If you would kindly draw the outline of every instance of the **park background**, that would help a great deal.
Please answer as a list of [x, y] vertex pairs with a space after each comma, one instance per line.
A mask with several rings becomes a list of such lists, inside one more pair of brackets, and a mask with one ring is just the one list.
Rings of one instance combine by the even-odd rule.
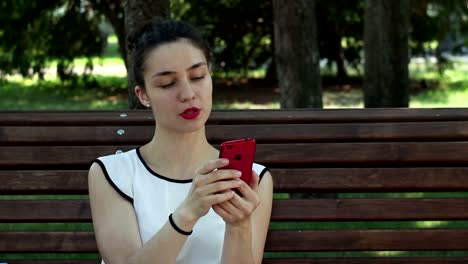
[[[130, 24], [155, 16], [161, 16], [188, 21], [202, 29], [212, 48], [215, 61], [213, 68], [215, 109], [239, 109], [309, 107], [320, 108], [364, 108], [366, 76], [364, 60], [375, 59], [377, 64], [388, 63], [382, 57], [389, 56], [396, 58], [391, 61], [400, 72], [375, 75], [380, 84], [371, 89], [391, 90], [376, 93], [383, 101], [375, 101], [375, 107], [465, 107], [468, 97], [468, 22], [468, 3], [464, 0], [349, 1], [310, 1], [232, 0], [215, 1], [205, 0], [183, 0], [133, 1], [125, 7], [124, 1], [98, 0], [56, 0], [52, 1], [2, 1], [0, 9], [0, 109], [5, 110], [32, 110], [47, 109], [72, 110], [137, 108], [134, 104], [128, 103], [125, 36]], [[294, 89], [306, 90], [299, 97], [315, 97], [308, 102], [295, 102], [286, 105], [281, 94]], [[379, 36], [407, 46], [376, 43], [365, 45], [365, 30]], [[311, 75], [309, 79], [299, 76], [278, 76], [277, 72], [283, 72], [292, 65], [298, 65], [291, 70], [304, 69], [302, 75]], [[366, 9], [368, 16], [382, 16], [382, 10], [394, 10], [392, 20], [366, 19]], [[275, 52], [275, 47], [287, 38], [298, 47]], [[281, 22], [288, 28], [295, 28], [305, 34], [288, 35], [280, 30]], [[287, 57], [290, 62], [278, 71], [275, 56]], [[281, 79], [290, 78], [291, 87], [280, 86]], [[319, 60], [311, 63], [304, 62], [307, 56], [318, 56]], [[137, 13], [139, 8], [146, 10], [131, 21], [132, 12]], [[377, 54], [372, 58], [365, 58], [365, 49]], [[294, 7], [274, 10], [274, 4]], [[407, 48], [408, 59], [394, 54], [402, 54]], [[310, 44], [311, 48], [299, 48], [300, 43]], [[295, 20], [299, 11], [303, 19]], [[405, 104], [404, 95], [410, 98]]]
[[[404, 71], [405, 64], [408, 76], [392, 77], [398, 81], [403, 80], [402, 85], [382, 88], [398, 93], [404, 90], [402, 98], [409, 97], [406, 103], [398, 99], [379, 102], [381, 107], [466, 107], [468, 98], [468, 1], [464, 0], [355, 0], [351, 1], [299, 0], [282, 1], [258, 0], [186, 0], [130, 1], [134, 6], [126, 6], [124, 1], [112, 0], [75, 0], [25, 1], [3, 0], [0, 5], [0, 110], [107, 110], [137, 108], [130, 100], [126, 67], [125, 35], [128, 19], [140, 20], [154, 16], [170, 17], [187, 21], [202, 29], [213, 49], [215, 60], [213, 67], [215, 109], [269, 109], [299, 107], [322, 108], [361, 108], [365, 106], [365, 92], [366, 74], [364, 61], [366, 49], [377, 48], [376, 54], [406, 51], [407, 57], [395, 57], [394, 63]], [[275, 43], [290, 36], [274, 27], [281, 23], [293, 23], [289, 27], [305, 34], [291, 42], [299, 44], [310, 43], [309, 53], [320, 58], [310, 65], [299, 59], [291, 59], [292, 64], [306, 67], [317, 76], [308, 82], [295, 81], [296, 87], [281, 87], [281, 78], [287, 78], [277, 74]], [[273, 223], [272, 229], [277, 225], [289, 225], [293, 228], [318, 229], [402, 227], [400, 228], [467, 228], [467, 221], [407, 221], [403, 222], [285, 223]], [[59, 228], [63, 230], [92, 230], [89, 224], [54, 223], [37, 225], [0, 223], [0, 230], [43, 230]], [[448, 254], [467, 256], [468, 252], [333, 252], [329, 253], [299, 253], [320, 256], [341, 254], [345, 256], [387, 255], [391, 256]], [[282, 102], [282, 89], [305, 89], [321, 100], [290, 106]], [[379, 43], [370, 47], [365, 45], [365, 27], [375, 34], [383, 34], [392, 40], [392, 32], [403, 33], [393, 38], [405, 41], [406, 45], [394, 47]], [[375, 197], [407, 197], [422, 198], [453, 196], [445, 193], [378, 193]], [[366, 193], [338, 194], [340, 198], [371, 197]], [[385, 10], [394, 10], [394, 19], [378, 20]], [[20, 259], [26, 256], [2, 254], [0, 258]], [[380, 76], [380, 84], [384, 86], [393, 82]], [[84, 254], [82, 258], [99, 258], [96, 254]], [[48, 258], [61, 258], [61, 254], [48, 254]], [[305, 49], [289, 49], [285, 52], [303, 52]], [[282, 5], [296, 7], [291, 10], [287, 8], [274, 8]], [[274, 194], [286, 200], [289, 194]], [[365, 19], [366, 15], [374, 16], [375, 20]], [[0, 195], [0, 199], [11, 199], [6, 195]], [[302, 58], [294, 53], [289, 58]], [[35, 195], [22, 199], [38, 199]], [[87, 198], [82, 196], [68, 197], [79, 199]], [[299, 14], [303, 20], [295, 21]], [[457, 193], [464, 198], [466, 193]]]

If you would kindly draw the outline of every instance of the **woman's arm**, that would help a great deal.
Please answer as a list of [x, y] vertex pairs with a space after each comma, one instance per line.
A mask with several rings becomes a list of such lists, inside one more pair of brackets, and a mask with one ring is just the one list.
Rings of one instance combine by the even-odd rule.
[[271, 214], [273, 191], [273, 183], [271, 174], [268, 172], [263, 175], [261, 186], [258, 185], [258, 175], [254, 174], [253, 180], [257, 181], [252, 183], [252, 189], [246, 184], [240, 187], [244, 197], [238, 196], [223, 204], [214, 206], [215, 210], [219, 214], [226, 220], [226, 227], [223, 251], [222, 264], [235, 263], [261, 263], [263, 258], [264, 247], [268, 230]]
[[[186, 236], [176, 231], [168, 221], [148, 242], [143, 245], [140, 239], [137, 220], [133, 206], [112, 188], [106, 179], [100, 166], [95, 163], [90, 168], [88, 179], [91, 208], [93, 219], [94, 229], [99, 250], [106, 264], [135, 263], [174, 263], [188, 236]], [[183, 203], [173, 212], [173, 220], [180, 229], [187, 231], [191, 230], [200, 217], [206, 214], [213, 204], [231, 199], [235, 193], [224, 191], [238, 187], [238, 181], [234, 171], [224, 170], [214, 171], [215, 169], [227, 165], [221, 160], [215, 160], [208, 163], [198, 171], [199, 175], [195, 176], [190, 193]]]
[[[180, 235], [166, 223], [162, 229], [143, 247], [140, 238], [136, 216], [132, 205], [113, 189], [105, 178], [100, 166], [94, 163], [89, 172], [89, 190], [94, 229], [99, 250], [102, 257], [107, 264], [133, 263], [174, 263], [177, 256], [186, 239], [186, 236]], [[190, 224], [187, 220], [186, 228], [189, 228]], [[181, 224], [182, 219], [178, 219]]]

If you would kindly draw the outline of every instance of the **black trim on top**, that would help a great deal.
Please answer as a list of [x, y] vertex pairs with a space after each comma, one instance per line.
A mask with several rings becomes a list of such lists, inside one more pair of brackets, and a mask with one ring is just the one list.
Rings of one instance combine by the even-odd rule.
[[190, 183], [194, 180], [193, 179], [181, 180], [173, 179], [159, 174], [152, 170], [143, 158], [140, 152], [140, 148], [138, 147], [136, 150], [137, 156], [138, 154], [139, 159], [144, 166], [147, 170], [149, 172], [155, 176], [159, 178], [170, 182], [177, 183]]
[[265, 167], [261, 172], [259, 176], [259, 185], [265, 173], [269, 171], [269, 169]]
[[133, 204], [133, 198], [132, 198], [127, 195], [121, 190], [117, 187], [110, 177], [103, 162], [101, 160], [97, 159], [96, 159], [92, 161], [95, 162], [101, 167], [101, 168], [105, 176], [105, 177], [109, 183], [120, 195], [131, 203]]

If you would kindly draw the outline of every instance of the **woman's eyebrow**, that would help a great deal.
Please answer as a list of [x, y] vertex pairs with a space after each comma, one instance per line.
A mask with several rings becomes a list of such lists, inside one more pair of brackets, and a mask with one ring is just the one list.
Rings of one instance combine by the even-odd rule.
[[174, 74], [177, 72], [174, 71], [163, 71], [159, 72], [155, 74], [150, 78], [152, 78], [160, 76], [162, 76]]
[[187, 67], [187, 71], [197, 68], [201, 66], [206, 65], [206, 62], [201, 62], [197, 63], [193, 65], [188, 68]]
[[[152, 78], [154, 78], [159, 76], [163, 76], [175, 74], [177, 73], [174, 71], [160, 71], [162, 72], [158, 72], [151, 77]], [[206, 62], [200, 62], [193, 65], [188, 68], [187, 67], [187, 71], [200, 67], [207, 64]]]

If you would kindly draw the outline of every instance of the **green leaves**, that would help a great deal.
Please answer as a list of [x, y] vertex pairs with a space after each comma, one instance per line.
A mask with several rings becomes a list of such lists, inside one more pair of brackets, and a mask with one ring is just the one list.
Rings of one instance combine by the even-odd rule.
[[[102, 51], [106, 36], [102, 35], [97, 25], [102, 21], [100, 16], [93, 11], [87, 2], [76, 0], [23, 1], [10, 1], [3, 1], [0, 11], [0, 31], [2, 36], [0, 62], [1, 75], [19, 73], [26, 77], [37, 75], [41, 78], [48, 62], [52, 60], [58, 60], [61, 65], [67, 64], [77, 57], [89, 57], [99, 55]], [[74, 73], [63, 71], [58, 76], [65, 78]]]

